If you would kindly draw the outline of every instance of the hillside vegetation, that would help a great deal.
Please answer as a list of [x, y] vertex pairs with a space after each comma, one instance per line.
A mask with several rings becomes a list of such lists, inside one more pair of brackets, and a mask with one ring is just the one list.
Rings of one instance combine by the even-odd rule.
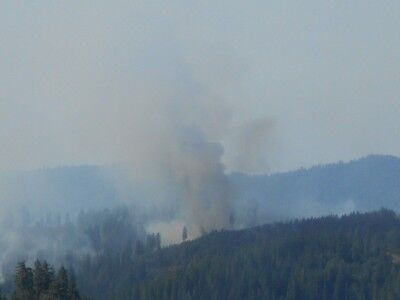
[[[107, 286], [106, 292], [96, 296], [97, 299], [263, 299], [400, 299], [400, 267], [398, 258], [400, 254], [400, 218], [392, 211], [383, 209], [376, 212], [362, 214], [356, 213], [343, 217], [332, 216], [267, 225], [240, 231], [224, 231], [211, 233], [199, 239], [178, 245], [143, 253], [127, 264], [122, 261], [120, 265], [110, 264], [111, 270], [118, 270], [117, 277], [109, 276], [107, 282], [98, 282], [99, 286]], [[94, 268], [107, 274], [107, 268]]]

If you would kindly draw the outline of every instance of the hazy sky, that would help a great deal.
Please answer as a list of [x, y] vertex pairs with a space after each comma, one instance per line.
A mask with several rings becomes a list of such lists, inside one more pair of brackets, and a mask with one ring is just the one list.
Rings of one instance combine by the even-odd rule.
[[[373, 153], [400, 154], [400, 1], [108, 1], [37, 1], [0, 0], [0, 169], [30, 168], [83, 163], [108, 163], [127, 160], [134, 151], [146, 152], [147, 136], [158, 136], [171, 110], [201, 114], [202, 126], [212, 138], [226, 144], [226, 167], [236, 150], [231, 138], [252, 119], [267, 119], [271, 127], [268, 133], [268, 143], [263, 144], [267, 171], [285, 170], [325, 162], [350, 159]], [[170, 105], [175, 96], [181, 98], [179, 105]]]

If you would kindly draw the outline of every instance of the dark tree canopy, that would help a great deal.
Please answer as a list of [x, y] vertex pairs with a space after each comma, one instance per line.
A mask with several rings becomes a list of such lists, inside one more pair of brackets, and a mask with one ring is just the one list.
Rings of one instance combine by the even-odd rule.
[[60, 267], [56, 276], [54, 276], [54, 272], [52, 267], [48, 265], [47, 261], [42, 262], [37, 260], [34, 265], [33, 270], [26, 266], [24, 262], [20, 262], [17, 267], [15, 273], [15, 290], [12, 296], [12, 300], [77, 300], [81, 299], [75, 285], [70, 285], [68, 271], [62, 266]]

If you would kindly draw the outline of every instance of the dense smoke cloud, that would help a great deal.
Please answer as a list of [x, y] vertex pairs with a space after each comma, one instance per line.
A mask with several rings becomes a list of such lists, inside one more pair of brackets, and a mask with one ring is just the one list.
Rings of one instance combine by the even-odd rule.
[[219, 144], [215, 143], [207, 142], [200, 133], [192, 132], [186, 132], [186, 134], [181, 135], [182, 139], [175, 141], [172, 145], [166, 162], [171, 174], [176, 180], [178, 185], [182, 190], [182, 196], [186, 216], [186, 220], [196, 227], [195, 230], [203, 230], [218, 229], [227, 227], [229, 223], [229, 217], [232, 212], [232, 208], [229, 182], [224, 170], [221, 160], [223, 149]]

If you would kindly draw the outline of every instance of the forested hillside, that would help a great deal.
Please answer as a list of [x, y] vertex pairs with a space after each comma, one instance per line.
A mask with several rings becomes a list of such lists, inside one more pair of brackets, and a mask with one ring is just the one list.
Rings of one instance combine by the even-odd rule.
[[392, 211], [383, 209], [376, 212], [362, 214], [356, 213], [341, 217], [333, 216], [266, 225], [246, 230], [213, 232], [196, 240], [165, 248], [139, 252], [133, 257], [127, 260], [117, 258], [91, 261], [90, 267], [83, 265], [83, 269], [92, 271], [82, 277], [78, 285], [83, 292], [88, 279], [102, 291], [95, 295], [95, 299], [314, 299], [400, 299], [400, 218]]
[[[71, 250], [64, 258], [59, 254], [57, 272], [45, 262], [35, 262], [32, 269], [21, 262], [14, 266], [14, 276], [8, 278], [2, 289], [10, 299], [78, 299], [79, 293], [93, 299], [239, 299], [400, 299], [400, 218], [394, 211], [382, 209], [371, 213], [355, 213], [339, 217], [331, 216], [277, 223], [236, 231], [214, 231], [192, 241], [185, 241], [181, 244], [162, 248], [159, 235], [147, 235], [138, 239], [137, 227], [133, 226], [124, 211], [104, 212], [100, 214], [86, 215], [87, 222], [84, 226], [91, 249], [85, 252]], [[92, 217], [103, 220], [93, 225]], [[61, 226], [56, 232], [64, 234]], [[37, 284], [42, 279], [48, 283]], [[68, 266], [68, 272], [63, 266]]]

